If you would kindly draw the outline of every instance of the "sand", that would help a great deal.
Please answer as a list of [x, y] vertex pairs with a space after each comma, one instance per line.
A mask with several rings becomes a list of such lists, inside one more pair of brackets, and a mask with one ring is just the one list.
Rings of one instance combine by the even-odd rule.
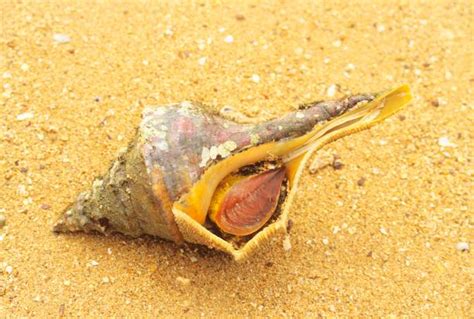
[[[473, 265], [472, 250], [461, 251], [473, 242], [473, 68], [473, 13], [471, 1], [363, 1], [350, 7], [345, 1], [312, 2], [302, 1], [197, 1], [155, 4], [142, 2], [112, 3], [45, 1], [40, 3], [2, 1], [0, 44], [1, 105], [0, 110], [0, 211], [7, 223], [0, 231], [0, 317], [159, 317], [314, 317], [349, 316], [472, 317]], [[244, 263], [237, 264], [224, 255], [194, 246], [180, 247], [162, 240], [78, 234], [57, 236], [50, 231], [55, 219], [79, 192], [89, 188], [94, 177], [105, 172], [118, 151], [131, 139], [144, 106], [191, 100], [203, 101], [216, 111], [226, 104], [253, 118], [267, 119], [295, 109], [301, 103], [328, 98], [328, 91], [338, 97], [350, 93], [379, 91], [409, 82], [416, 98], [406, 110], [371, 130], [339, 140], [324, 149], [325, 156], [337, 154], [343, 166], [335, 171], [330, 165], [311, 174], [306, 170], [292, 213], [291, 248], [287, 252], [279, 239]]]

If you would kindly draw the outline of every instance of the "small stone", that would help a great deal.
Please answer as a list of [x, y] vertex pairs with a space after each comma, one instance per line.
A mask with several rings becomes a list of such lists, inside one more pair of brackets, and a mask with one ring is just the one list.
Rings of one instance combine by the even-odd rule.
[[64, 280], [63, 282], [64, 286], [70, 286], [71, 284], [70, 280]]
[[26, 113], [22, 113], [16, 116], [16, 120], [20, 121], [29, 120], [33, 118], [34, 116], [35, 115], [31, 112], [24, 112]]
[[89, 267], [95, 267], [99, 265], [99, 264], [96, 260], [92, 260], [88, 262], [87, 265]]
[[351, 63], [350, 63], [346, 65], [346, 69], [347, 71], [351, 71], [355, 70], [355, 65]]
[[388, 232], [385, 227], [380, 227], [379, 232], [380, 230], [380, 233], [384, 235], [388, 235]]
[[27, 72], [29, 69], [29, 65], [25, 63], [23, 63], [22, 65], [21, 63], [20, 69], [25, 72]]
[[334, 47], [340, 47], [342, 44], [341, 40], [337, 39], [339, 40], [336, 40], [332, 43]]
[[465, 252], [470, 250], [469, 243], [467, 242], [459, 242], [456, 244], [456, 248], [458, 251]]
[[196, 257], [192, 256], [191, 255], [190, 260], [192, 263], [196, 263], [198, 260]]
[[312, 162], [309, 167], [309, 171], [312, 175], [313, 174], [326, 167], [330, 165], [331, 165], [331, 161], [333, 160], [332, 155], [328, 152], [323, 152], [322, 150]]
[[340, 159], [334, 159], [332, 165], [333, 169], [338, 170], [342, 169], [344, 165], [341, 161]]
[[382, 24], [376, 24], [376, 28], [379, 33], [381, 33], [385, 31], [385, 26]]
[[227, 35], [224, 39], [224, 40], [226, 43], [230, 43], [234, 42], [234, 39], [232, 35]]
[[2, 214], [0, 214], [0, 229], [4, 227], [6, 224], [6, 217]]
[[13, 267], [9, 265], [8, 264], [5, 268], [5, 272], [9, 274], [12, 274], [13, 272]]
[[456, 147], [457, 145], [451, 142], [450, 141], [448, 137], [444, 136], [438, 139], [438, 142], [439, 146], [444, 147]]
[[174, 33], [171, 27], [169, 25], [164, 32], [164, 35], [168, 37], [174, 36], [173, 35]]
[[57, 43], [64, 44], [64, 43], [68, 43], [72, 40], [71, 39], [68, 35], [64, 34], [56, 33], [54, 34], [53, 35], [53, 41]]
[[110, 281], [109, 277], [106, 276], [102, 278], [102, 282], [103, 284], [107, 284], [111, 282]]
[[44, 203], [43, 202], [40, 206], [41, 209], [46, 210], [48, 210], [52, 207], [48, 204]]
[[290, 251], [292, 247], [290, 239], [290, 236], [286, 236], [284, 240], [283, 241], [283, 247], [284, 251]]
[[325, 236], [322, 240], [322, 242], [324, 245], [328, 245], [329, 243], [329, 239], [326, 237]]
[[41, 302], [41, 297], [38, 295], [34, 297], [33, 300], [33, 301], [37, 302]]
[[363, 187], [366, 181], [366, 178], [365, 177], [361, 177], [357, 182], [357, 185], [362, 187], [362, 185]]
[[371, 169], [372, 173], [372, 174], [377, 175], [379, 175], [381, 171], [380, 170], [379, 168], [375, 167]]
[[251, 76], [251, 80], [255, 83], [259, 83], [260, 81], [260, 76], [256, 74], [254, 74]]
[[191, 281], [190, 279], [184, 277], [178, 276], [176, 279], [177, 282], [182, 285], [185, 286], [189, 285]]
[[241, 14], [236, 14], [235, 16], [236, 20], [241, 21], [245, 20], [245, 16]]
[[328, 97], [334, 97], [338, 90], [338, 86], [335, 84], [331, 84], [333, 85], [330, 85], [327, 89], [326, 93]]
[[207, 57], [201, 57], [200, 59], [199, 57], [198, 64], [202, 66], [203, 66], [205, 65], [207, 61]]

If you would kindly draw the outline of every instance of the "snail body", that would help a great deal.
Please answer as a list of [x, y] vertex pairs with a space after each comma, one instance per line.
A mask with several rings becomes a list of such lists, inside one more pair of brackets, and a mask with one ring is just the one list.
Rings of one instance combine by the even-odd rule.
[[54, 227], [55, 232], [94, 231], [108, 234], [117, 232], [132, 236], [151, 235], [181, 243], [185, 241], [205, 245], [228, 253], [238, 260], [245, 258], [277, 233], [286, 231], [289, 210], [296, 191], [301, 172], [312, 153], [331, 141], [372, 126], [398, 111], [411, 100], [410, 89], [406, 85], [378, 95], [355, 95], [342, 100], [321, 102], [306, 105], [304, 109], [264, 123], [242, 124], [203, 111], [202, 105], [190, 102], [144, 109], [142, 121], [133, 140], [118, 157], [104, 176], [95, 179], [91, 190], [80, 194], [75, 202], [67, 208]]

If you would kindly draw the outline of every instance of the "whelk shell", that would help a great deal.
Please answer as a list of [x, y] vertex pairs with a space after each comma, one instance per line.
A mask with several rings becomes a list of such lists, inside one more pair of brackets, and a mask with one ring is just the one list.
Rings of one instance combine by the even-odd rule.
[[146, 108], [136, 135], [125, 151], [121, 153], [104, 176], [95, 179], [91, 190], [80, 194], [75, 202], [67, 208], [54, 227], [55, 232], [95, 231], [107, 234], [117, 232], [136, 237], [147, 234], [181, 243], [185, 241], [203, 245], [229, 253], [237, 260], [245, 259], [275, 235], [286, 232], [289, 212], [302, 171], [311, 154], [336, 139], [373, 126], [401, 109], [411, 101], [411, 94], [408, 86], [404, 85], [395, 89], [375, 95], [355, 95], [341, 100], [320, 102], [308, 104], [299, 110], [274, 120], [255, 124], [244, 124], [225, 119], [217, 115], [205, 113], [199, 103], [185, 102], [176, 105]]

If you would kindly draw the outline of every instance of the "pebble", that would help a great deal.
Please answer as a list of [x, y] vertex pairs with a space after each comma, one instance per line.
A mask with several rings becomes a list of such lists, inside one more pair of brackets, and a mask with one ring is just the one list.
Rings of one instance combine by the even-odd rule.
[[344, 165], [340, 159], [334, 159], [332, 165], [333, 169], [338, 170], [342, 169]]
[[6, 217], [2, 214], [0, 214], [0, 229], [4, 227], [6, 224]]
[[29, 120], [33, 118], [34, 116], [35, 115], [31, 112], [24, 112], [26, 113], [22, 113], [16, 116], [16, 120], [20, 121]]
[[290, 239], [290, 236], [286, 236], [284, 240], [283, 241], [283, 247], [284, 251], [290, 251], [292, 247]]
[[333, 156], [328, 152], [320, 151], [317, 156], [312, 162], [309, 167], [309, 171], [312, 175], [313, 174], [326, 167], [330, 165], [331, 165], [331, 161], [333, 160]]
[[64, 286], [70, 286], [71, 284], [70, 280], [64, 280], [63, 282]]
[[164, 35], [168, 37], [174, 36], [173, 35], [174, 33], [171, 27], [169, 25], [164, 32]]
[[88, 262], [87, 265], [89, 267], [95, 267], [99, 265], [99, 264], [96, 260], [92, 260]]
[[12, 274], [13, 270], [13, 267], [9, 265], [5, 267], [5, 272], [9, 274]]
[[327, 89], [326, 93], [328, 97], [334, 97], [337, 92], [338, 88], [336, 84], [331, 84], [333, 85], [330, 85]]
[[384, 235], [388, 235], [388, 232], [385, 227], [380, 227], [379, 232], [380, 230], [380, 233]]
[[25, 72], [29, 70], [29, 65], [25, 63], [23, 63], [22, 65], [21, 63], [20, 69]]
[[189, 285], [191, 281], [189, 278], [185, 278], [185, 277], [178, 276], [177, 278], [176, 276], [176, 281], [180, 284], [184, 285], [185, 286]]
[[256, 74], [254, 74], [251, 76], [251, 80], [255, 83], [259, 83], [260, 81], [260, 76]]
[[378, 24], [377, 23], [376, 28], [379, 33], [381, 33], [385, 31], [385, 26], [382, 24]]
[[361, 177], [357, 182], [357, 185], [360, 186], [364, 186], [365, 182], [366, 182], [366, 178], [365, 177]]
[[207, 57], [201, 57], [200, 59], [199, 57], [198, 64], [202, 66], [206, 64], [207, 60]]
[[438, 142], [439, 146], [444, 147], [456, 147], [457, 145], [451, 142], [450, 141], [448, 137], [444, 136], [438, 139]]
[[372, 173], [372, 174], [377, 175], [381, 174], [380, 173], [380, 169], [376, 167], [375, 167], [371, 169]]
[[440, 105], [440, 103], [438, 99], [435, 99], [431, 100], [431, 105], [435, 107], [439, 107]]
[[227, 35], [224, 39], [224, 40], [226, 43], [230, 43], [234, 42], [234, 39], [232, 35]]
[[52, 207], [48, 204], [44, 203], [40, 205], [40, 208], [44, 210], [48, 210]]
[[66, 35], [67, 34], [56, 33], [54, 34], [53, 35], [53, 41], [57, 43], [63, 44], [64, 43], [69, 43], [71, 40], [70, 36]]
[[326, 237], [325, 236], [322, 240], [322, 242], [324, 245], [328, 245], [329, 243], [329, 239]]
[[456, 248], [458, 251], [465, 252], [470, 250], [469, 243], [467, 242], [459, 242], [456, 244]]
[[190, 260], [192, 263], [196, 263], [198, 260], [196, 257], [192, 256], [191, 255]]
[[102, 278], [102, 283], [106, 284], [109, 283], [110, 283], [110, 281], [109, 277], [106, 276]]

